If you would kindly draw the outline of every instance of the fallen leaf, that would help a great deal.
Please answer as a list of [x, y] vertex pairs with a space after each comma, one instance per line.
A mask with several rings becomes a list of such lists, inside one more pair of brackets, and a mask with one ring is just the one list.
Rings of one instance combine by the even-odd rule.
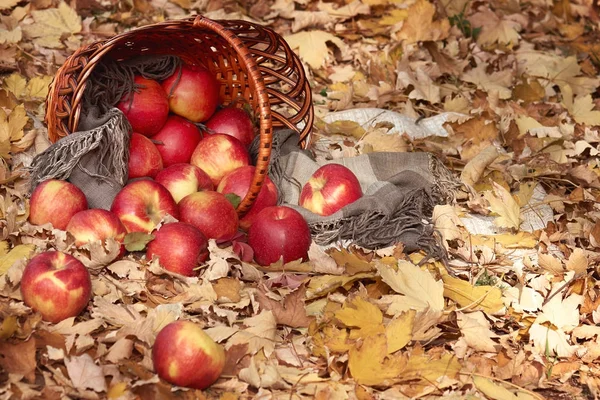
[[595, 104], [593, 103], [591, 95], [586, 95], [584, 96], [579, 96], [575, 98], [571, 107], [569, 107], [569, 111], [571, 115], [577, 123], [584, 124], [590, 126], [595, 126], [600, 125], [600, 111], [594, 110]]
[[298, 49], [299, 55], [308, 65], [314, 69], [319, 69], [324, 65], [329, 53], [327, 46], [327, 42], [331, 42], [343, 52], [346, 51], [347, 45], [339, 38], [327, 32], [319, 30], [313, 30], [311, 31], [304, 31], [285, 36], [284, 38], [292, 49]]
[[[489, 8], [482, 7], [480, 11], [470, 16], [468, 19], [473, 27], [482, 29], [477, 38], [477, 43], [483, 46], [487, 46], [496, 43], [518, 45], [520, 37], [519, 32], [523, 28], [520, 22], [508, 19], [506, 17], [500, 18]], [[525, 25], [528, 21], [523, 17]]]
[[[444, 285], [442, 281], [436, 281], [428, 271], [422, 269], [407, 261], [399, 260], [397, 270], [388, 265], [383, 264], [379, 264], [377, 268], [382, 280], [389, 285], [392, 290], [403, 295], [399, 300], [402, 304], [402, 309], [396, 309], [396, 312], [405, 311], [412, 309], [419, 311], [430, 309], [434, 311], [442, 311], [444, 307], [444, 299], [443, 297]], [[385, 298], [390, 299], [390, 296], [384, 296], [383, 302]]]
[[437, 41], [447, 38], [450, 30], [450, 24], [447, 18], [434, 21], [435, 10], [435, 6], [426, 0], [418, 0], [408, 8], [407, 13], [411, 18], [407, 18], [398, 34], [399, 40], [404, 40], [408, 43], [413, 43], [421, 41]]
[[497, 71], [490, 74], [486, 72], [487, 65], [484, 63], [480, 63], [477, 67], [468, 71], [463, 73], [461, 77], [464, 81], [472, 83], [489, 94], [497, 93], [500, 99], [506, 99], [510, 98], [512, 94], [511, 90], [513, 78], [513, 72], [510, 70]]
[[348, 367], [352, 376], [359, 384], [371, 386], [389, 386], [399, 377], [406, 366], [406, 359], [400, 354], [392, 355], [388, 355], [388, 350], [387, 339], [385, 333], [379, 333], [365, 338], [359, 348], [355, 347], [351, 348], [348, 353]]
[[270, 310], [276, 318], [278, 324], [286, 325], [295, 328], [308, 327], [314, 318], [307, 316], [305, 305], [306, 286], [302, 285], [299, 288], [286, 295], [282, 302], [271, 299], [266, 294], [266, 287], [260, 286], [257, 295], [257, 299], [262, 309]]
[[493, 190], [484, 192], [485, 199], [489, 202], [491, 211], [498, 216], [494, 219], [494, 222], [497, 226], [503, 228], [518, 229], [520, 225], [520, 207], [510, 193], [503, 187], [496, 182], [492, 182]]
[[377, 306], [360, 297], [355, 297], [354, 299], [346, 301], [341, 309], [335, 312], [335, 318], [348, 327], [356, 328], [360, 330], [351, 332], [351, 338], [364, 338], [384, 331], [383, 322], [383, 315]]
[[227, 302], [236, 303], [241, 300], [241, 296], [240, 292], [242, 287], [240, 281], [236, 279], [227, 277], [219, 279], [212, 283], [213, 289], [217, 295], [217, 299], [222, 302]]
[[504, 307], [501, 290], [493, 286], [473, 286], [468, 282], [446, 274], [442, 276], [444, 284], [444, 296], [456, 302], [462, 308], [470, 307], [470, 309], [477, 310], [479, 309], [491, 315], [495, 314], [502, 311]]
[[107, 387], [104, 374], [101, 367], [97, 365], [89, 354], [85, 353], [79, 356], [73, 356], [65, 359], [64, 362], [70, 379], [74, 387], [81, 390], [91, 389], [97, 392], [103, 392], [107, 390]]
[[33, 383], [35, 380], [35, 373], [37, 365], [36, 354], [36, 341], [33, 337], [29, 339], [15, 344], [5, 341], [0, 341], [0, 365], [5, 372], [12, 374], [24, 375], [28, 382]]
[[457, 324], [462, 335], [462, 338], [470, 348], [476, 351], [480, 351], [492, 353], [497, 353], [501, 346], [492, 340], [492, 338], [498, 338], [490, 329], [490, 323], [482, 312], [476, 312], [467, 314], [462, 312], [457, 312]]
[[7, 253], [0, 256], [0, 276], [2, 276], [7, 273], [7, 272], [14, 263], [20, 260], [28, 259], [35, 248], [35, 245], [31, 244], [21, 244], [16, 246]]
[[415, 310], [409, 310], [401, 314], [390, 321], [385, 328], [385, 331], [388, 349], [387, 350], [389, 355], [403, 348], [411, 341], [416, 312]]

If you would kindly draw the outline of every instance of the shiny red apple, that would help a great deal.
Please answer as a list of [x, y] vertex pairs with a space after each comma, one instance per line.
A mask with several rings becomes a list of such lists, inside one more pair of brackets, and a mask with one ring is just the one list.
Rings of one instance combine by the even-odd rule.
[[156, 255], [162, 267], [169, 271], [177, 273], [186, 276], [194, 276], [198, 274], [196, 268], [208, 258], [208, 242], [206, 236], [197, 228], [190, 224], [181, 222], [173, 222], [161, 226], [154, 234], [154, 239], [147, 245], [146, 252], [146, 257], [149, 261]]
[[88, 208], [88, 203], [85, 195], [78, 187], [71, 183], [63, 180], [58, 180], [52, 179], [40, 183], [33, 191], [30, 199], [29, 222], [35, 225], [42, 225], [50, 222], [55, 229], [65, 230], [71, 218], [77, 213]]
[[133, 131], [147, 136], [151, 136], [158, 132], [167, 120], [169, 109], [169, 104], [166, 93], [160, 84], [154, 80], [144, 78], [141, 76], [134, 76], [134, 92], [120, 100], [117, 106], [124, 114], [131, 125]]
[[201, 169], [193, 165], [184, 163], [180, 163], [169, 166], [158, 173], [155, 178], [155, 181], [163, 185], [171, 194], [177, 203], [183, 198], [189, 194], [199, 191], [206, 190], [213, 190], [214, 188], [211, 178]]
[[[239, 196], [240, 200], [244, 199], [249, 190], [253, 180], [256, 168], [250, 165], [241, 167], [224, 176], [217, 187], [217, 191], [224, 194], [232, 193]], [[250, 208], [242, 218], [240, 218], [239, 225], [244, 230], [248, 230], [251, 225], [260, 211], [267, 207], [276, 205], [278, 200], [278, 192], [276, 187], [268, 176], [266, 176], [259, 193], [256, 199]]]
[[190, 223], [199, 229], [206, 237], [224, 241], [232, 239], [237, 232], [239, 222], [237, 213], [234, 207], [224, 195], [218, 192], [212, 191], [203, 191], [190, 194], [182, 199], [179, 204], [180, 221]]
[[[70, 233], [74, 238], [76, 247], [80, 247], [92, 242], [99, 241], [103, 243], [108, 239], [113, 239], [122, 244], [127, 231], [125, 227], [117, 216], [117, 215], [109, 211], [102, 209], [91, 209], [78, 212], [73, 216], [66, 227], [66, 231]], [[124, 252], [124, 247], [122, 246], [122, 255]]]
[[213, 133], [221, 133], [230, 135], [237, 138], [239, 140], [247, 147], [250, 145], [255, 135], [255, 131], [250, 117], [247, 112], [239, 108], [231, 107], [226, 107], [216, 112], [204, 125]]
[[225, 353], [222, 347], [206, 334], [200, 326], [192, 322], [180, 320], [166, 325], [158, 334], [152, 348], [152, 357], [154, 368], [159, 377], [172, 384], [179, 386], [197, 389], [204, 389], [208, 387], [218, 379], [222, 372], [225, 364]]
[[267, 266], [282, 259], [284, 263], [300, 259], [306, 259], [311, 242], [310, 230], [308, 224], [299, 212], [289, 207], [283, 206], [272, 206], [264, 209], [257, 215], [255, 221], [250, 227], [248, 234], [248, 243], [254, 251], [254, 259], [259, 265]]
[[92, 287], [90, 275], [87, 269], [79, 260], [68, 254], [56, 251], [47, 251], [37, 255], [28, 262], [23, 272], [20, 289], [24, 303], [41, 314], [43, 319], [53, 323], [57, 323], [67, 318], [79, 315], [86, 307], [91, 297]]
[[171, 115], [158, 133], [152, 137], [162, 158], [164, 167], [179, 163], [189, 163], [193, 152], [202, 137], [200, 130], [195, 125], [183, 118], [175, 115]]
[[319, 215], [326, 216], [333, 214], [345, 206], [352, 203], [361, 197], [363, 193], [359, 182], [354, 173], [346, 167], [340, 164], [331, 163], [325, 165], [316, 170], [303, 188], [300, 194], [299, 204], [303, 207]]
[[132, 179], [142, 177], [154, 177], [159, 171], [163, 169], [163, 161], [160, 153], [153, 141], [143, 135], [134, 132], [131, 136], [129, 150], [128, 173], [129, 179]]
[[167, 95], [171, 112], [187, 119], [193, 122], [203, 122], [210, 118], [215, 111], [219, 103], [219, 83], [214, 75], [204, 67], [198, 66], [185, 65], [162, 83], [163, 88]]
[[157, 182], [148, 179], [131, 182], [118, 192], [114, 199], [110, 210], [117, 215], [129, 233], [130, 232], [151, 232], [156, 226], [166, 215], [170, 215], [177, 219], [179, 215], [177, 205], [168, 190]]
[[191, 163], [206, 172], [211, 178], [215, 187], [217, 187], [220, 181], [224, 176], [238, 168], [250, 164], [250, 159], [248, 151], [244, 145], [237, 139], [229, 135], [223, 134], [213, 134], [211, 135], [205, 135], [203, 139], [199, 142], [194, 151], [191, 158]]

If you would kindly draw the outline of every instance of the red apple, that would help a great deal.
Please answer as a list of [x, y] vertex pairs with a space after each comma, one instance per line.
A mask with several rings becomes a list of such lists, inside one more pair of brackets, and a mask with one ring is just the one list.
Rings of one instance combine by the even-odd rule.
[[159, 230], [154, 233], [154, 238], [148, 245], [146, 249], [146, 259], [151, 260], [153, 256], [157, 256], [161, 265], [167, 270], [186, 276], [194, 276], [199, 273], [194, 269], [207, 259], [209, 254], [208, 249], [208, 241], [204, 234], [198, 229], [191, 224], [180, 222], [173, 222], [161, 226]]
[[[241, 167], [229, 173], [220, 181], [217, 191], [224, 194], [232, 193], [240, 197], [240, 200], [244, 199], [251, 186], [256, 169], [253, 165]], [[277, 205], [278, 195], [277, 188], [268, 176], [266, 176], [260, 191], [256, 199], [248, 211], [239, 221], [240, 228], [244, 230], [248, 230], [259, 212], [266, 207]]]
[[[100, 241], [104, 244], [107, 239], [111, 238], [122, 244], [125, 236], [127, 232], [124, 226], [116, 215], [109, 211], [101, 209], [90, 209], [79, 212], [73, 216], [66, 227], [66, 231], [70, 233], [75, 239], [75, 246], [80, 247], [85, 245], [90, 242]], [[124, 245], [121, 248], [121, 254], [124, 254]]]
[[203, 191], [190, 194], [182, 199], [179, 203], [180, 221], [190, 223], [200, 230], [207, 238], [212, 238], [223, 241], [230, 240], [237, 233], [238, 227], [238, 216], [236, 210], [223, 194], [213, 191]]
[[237, 139], [229, 135], [223, 134], [213, 134], [207, 135], [199, 142], [192, 155], [191, 159], [191, 163], [205, 171], [211, 178], [215, 187], [217, 187], [222, 177], [240, 167], [251, 164], [248, 152], [245, 146]]
[[206, 190], [213, 190], [214, 188], [211, 178], [201, 169], [193, 165], [184, 163], [172, 165], [162, 170], [156, 175], [155, 180], [169, 190], [174, 199], [178, 203], [183, 198], [189, 194], [199, 191]]
[[264, 209], [258, 214], [248, 233], [248, 243], [254, 251], [254, 258], [257, 263], [264, 266], [269, 265], [283, 258], [284, 263], [300, 259], [306, 259], [311, 242], [310, 230], [307, 223], [299, 212], [289, 207], [283, 206], [272, 206]]
[[177, 205], [167, 189], [153, 180], [146, 179], [132, 182], [128, 184], [118, 192], [114, 199], [110, 210], [117, 215], [129, 233], [130, 232], [151, 232], [162, 219], [168, 214], [177, 219], [179, 215]]
[[190, 160], [196, 146], [202, 137], [200, 130], [193, 124], [185, 119], [175, 115], [171, 115], [167, 120], [165, 124], [157, 134], [152, 137], [155, 142], [159, 152], [162, 157], [163, 163], [165, 167], [178, 163], [189, 163]]
[[20, 289], [24, 303], [41, 314], [43, 319], [53, 323], [57, 323], [67, 318], [79, 315], [89, 302], [92, 286], [89, 272], [83, 264], [71, 255], [56, 251], [48, 251], [39, 254], [31, 259], [24, 269]]
[[131, 179], [142, 177], [154, 177], [159, 171], [163, 169], [163, 161], [160, 153], [155, 144], [150, 139], [143, 135], [134, 132], [131, 136], [129, 150], [129, 160], [128, 165], [129, 173], [128, 177]]
[[359, 199], [362, 195], [362, 190], [359, 181], [351, 170], [340, 164], [326, 164], [317, 170], [303, 187], [300, 195], [299, 204], [303, 207], [317, 214], [324, 216], [331, 215], [345, 206]]
[[166, 325], [158, 334], [152, 349], [152, 356], [154, 368], [159, 377], [172, 384], [179, 386], [197, 389], [204, 389], [208, 387], [218, 379], [223, 370], [225, 362], [225, 353], [222, 347], [203, 331], [201, 327], [193, 322], [179, 320]]
[[36, 187], [31, 196], [30, 203], [29, 222], [35, 225], [40, 225], [50, 223], [55, 229], [65, 230], [72, 216], [79, 212], [88, 208], [87, 200], [83, 192], [75, 185], [63, 180], [56, 180], [52, 179], [43, 182]]
[[159, 131], [167, 119], [169, 111], [169, 104], [166, 93], [162, 87], [157, 81], [146, 79], [141, 76], [134, 76], [134, 82], [135, 88], [134, 92], [130, 95], [121, 99], [117, 106], [125, 115], [132, 127], [132, 130], [146, 136], [151, 136]]
[[199, 66], [191, 66], [187, 65], [178, 70], [171, 76], [165, 80], [162, 84], [164, 90], [168, 96], [170, 109], [173, 113], [185, 118], [193, 122], [203, 122], [210, 118], [217, 108], [219, 101], [219, 83], [216, 78], [211, 72], [204, 68]]
[[250, 145], [255, 135], [253, 124], [248, 113], [241, 109], [233, 107], [226, 107], [216, 112], [204, 125], [214, 133], [221, 133], [230, 135], [235, 137], [243, 143], [247, 147]]

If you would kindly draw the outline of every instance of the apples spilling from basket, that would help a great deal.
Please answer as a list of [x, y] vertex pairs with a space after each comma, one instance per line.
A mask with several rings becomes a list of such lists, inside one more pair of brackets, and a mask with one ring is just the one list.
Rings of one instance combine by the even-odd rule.
[[[251, 163], [248, 147], [256, 135], [252, 119], [246, 111], [231, 107], [219, 108], [219, 83], [206, 69], [185, 67], [161, 83], [135, 76], [136, 89], [131, 97], [122, 99], [118, 105], [132, 125], [129, 166], [130, 182], [115, 196], [110, 210], [89, 209], [85, 195], [77, 186], [63, 180], [50, 180], [39, 184], [31, 195], [29, 222], [39, 225], [51, 223], [54, 228], [69, 231], [77, 248], [94, 242], [112, 239], [121, 244], [120, 256], [125, 254], [124, 242], [127, 234], [134, 232], [151, 233], [153, 238], [146, 247], [146, 259], [157, 257], [164, 269], [186, 276], [198, 275], [198, 266], [209, 258], [208, 242], [211, 238], [221, 243], [240, 239], [240, 231], [244, 231], [255, 262], [261, 265], [269, 265], [280, 260], [287, 262], [299, 259], [306, 259], [311, 240], [308, 224], [300, 213], [292, 208], [278, 205], [277, 188], [267, 175], [258, 195], [248, 212], [239, 218], [236, 208], [238, 202], [246, 196], [253, 181], [256, 169]], [[39, 311], [46, 320], [55, 322], [80, 313], [89, 300], [89, 280], [84, 277], [73, 280], [82, 271], [76, 259], [55, 256], [29, 263], [21, 286], [25, 302]], [[349, 169], [339, 164], [328, 164], [318, 169], [302, 189], [298, 204], [320, 215], [329, 215], [362, 196], [360, 182]], [[178, 222], [162, 223], [167, 215], [174, 217]], [[200, 130], [196, 123], [201, 123], [209, 129]], [[78, 273], [61, 272], [67, 268]], [[41, 279], [40, 276], [54, 276], [50, 279]], [[42, 292], [52, 294], [41, 298]]]

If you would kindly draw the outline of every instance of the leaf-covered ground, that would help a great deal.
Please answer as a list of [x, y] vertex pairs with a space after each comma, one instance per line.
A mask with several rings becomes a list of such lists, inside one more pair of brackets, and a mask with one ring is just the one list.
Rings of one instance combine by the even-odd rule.
[[[600, 388], [600, 327], [600, 287], [597, 268], [600, 257], [600, 135], [598, 6], [591, 0], [474, 1], [380, 0], [238, 0], [75, 0], [71, 2], [0, 0], [0, 320], [0, 398], [121, 398], [398, 399], [403, 398], [578, 399], [597, 398]], [[65, 232], [28, 225], [25, 166], [45, 147], [44, 104], [47, 87], [58, 67], [80, 45], [136, 27], [197, 13], [213, 18], [247, 18], [271, 26], [288, 40], [304, 61], [312, 85], [316, 115], [366, 106], [389, 109], [414, 119], [417, 126], [431, 116], [446, 114], [445, 136], [408, 137], [407, 132], [390, 133], [390, 122], [367, 128], [351, 122], [316, 123], [313, 138], [332, 158], [374, 151], [428, 151], [437, 155], [464, 184], [454, 203], [434, 210], [434, 222], [447, 247], [454, 278], [440, 262], [419, 264], [423, 254], [403, 255], [402, 245], [372, 253], [354, 247], [326, 250], [312, 247], [309, 262], [263, 268], [239, 260], [230, 248], [211, 247], [211, 260], [196, 279], [172, 276], [136, 253], [114, 262], [115, 249], [96, 247], [76, 251]], [[80, 256], [93, 271], [93, 298], [83, 315], [54, 325], [44, 322], [20, 301], [19, 282], [27, 258], [49, 248]], [[151, 347], [158, 329], [177, 318], [195, 321], [227, 349], [227, 363], [221, 379], [204, 393], [176, 388], [159, 380], [152, 370]]]

